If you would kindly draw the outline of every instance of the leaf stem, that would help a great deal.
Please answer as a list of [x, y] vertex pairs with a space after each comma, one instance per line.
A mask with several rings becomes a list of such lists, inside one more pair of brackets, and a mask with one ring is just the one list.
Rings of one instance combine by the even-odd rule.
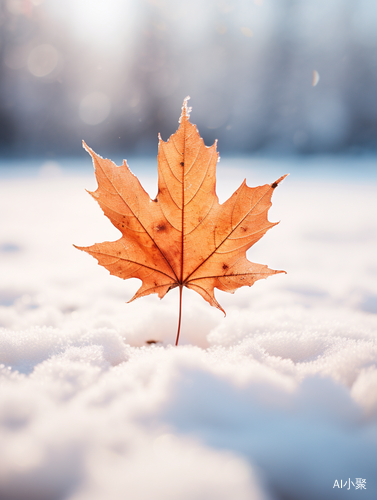
[[176, 341], [175, 346], [179, 345], [178, 344], [180, 332], [181, 325], [182, 309], [182, 297], [183, 285], [179, 285], [179, 314], [178, 325]]

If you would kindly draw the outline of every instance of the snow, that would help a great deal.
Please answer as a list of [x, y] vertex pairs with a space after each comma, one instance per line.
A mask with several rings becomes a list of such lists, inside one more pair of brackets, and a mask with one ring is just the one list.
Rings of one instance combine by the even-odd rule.
[[[248, 254], [250, 260], [288, 271], [231, 294], [216, 293], [227, 314], [226, 318], [189, 289], [184, 291], [183, 329], [179, 348], [173, 347], [177, 320], [178, 293], [174, 290], [161, 301], [152, 296], [126, 304], [138, 287], [137, 280], [124, 281], [109, 275], [96, 261], [73, 247], [118, 238], [118, 234], [84, 189], [95, 189], [94, 173], [74, 173], [57, 168], [40, 170], [41, 175], [15, 177], [6, 171], [0, 182], [0, 304], [0, 498], [8, 500], [144, 500], [313, 499], [324, 498], [376, 498], [377, 406], [377, 256], [377, 185], [375, 177], [367, 182], [362, 160], [351, 163], [354, 173], [338, 177], [333, 171], [316, 176], [309, 167], [300, 174], [293, 163], [290, 175], [274, 193], [270, 221], [282, 220]], [[247, 177], [248, 186], [271, 181], [287, 172], [285, 163], [277, 161], [263, 169], [245, 169], [243, 162], [220, 161], [217, 187], [222, 201]], [[333, 489], [335, 482], [366, 478], [366, 491]], [[146, 171], [136, 172], [153, 197], [156, 179]], [[148, 346], [148, 339], [159, 342]]]

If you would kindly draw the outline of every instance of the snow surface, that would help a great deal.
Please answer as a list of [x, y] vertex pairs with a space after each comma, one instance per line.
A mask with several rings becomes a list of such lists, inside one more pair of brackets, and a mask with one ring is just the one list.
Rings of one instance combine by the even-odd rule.
[[[181, 346], [172, 348], [176, 331], [178, 296], [175, 289], [162, 302], [152, 296], [125, 305], [139, 286], [136, 280], [125, 281], [110, 276], [94, 259], [71, 246], [117, 239], [118, 234], [84, 189], [95, 189], [94, 175], [73, 175], [45, 167], [37, 177], [3, 178], [0, 184], [0, 305], [0, 499], [5, 500], [228, 500], [261, 499], [266, 500], [352, 498], [376, 499], [377, 495], [377, 260], [377, 183], [289, 176], [274, 194], [270, 220], [282, 221], [248, 252], [250, 260], [288, 271], [232, 294], [216, 293], [227, 314], [225, 318], [193, 292], [185, 290]], [[244, 171], [219, 168], [218, 190], [223, 201], [243, 181]], [[367, 490], [333, 489], [335, 480], [344, 481], [365, 478]], [[269, 172], [247, 173], [248, 185], [274, 181]], [[150, 195], [155, 195], [155, 177], [140, 175]], [[160, 342], [149, 347], [148, 339]]]

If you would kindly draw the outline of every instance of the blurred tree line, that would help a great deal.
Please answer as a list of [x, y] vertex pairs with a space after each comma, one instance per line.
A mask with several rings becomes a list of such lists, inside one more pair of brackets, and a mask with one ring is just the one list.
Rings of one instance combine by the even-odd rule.
[[[192, 117], [207, 145], [219, 138], [219, 152], [245, 154], [256, 151], [287, 153], [361, 152], [377, 150], [377, 5], [371, 0], [67, 0], [0, 0], [0, 151], [1, 155], [38, 156], [75, 155], [81, 153], [82, 138], [103, 156], [156, 153], [158, 132], [166, 140], [176, 129], [183, 97], [191, 95]], [[319, 74], [319, 82], [313, 81], [313, 70]]]

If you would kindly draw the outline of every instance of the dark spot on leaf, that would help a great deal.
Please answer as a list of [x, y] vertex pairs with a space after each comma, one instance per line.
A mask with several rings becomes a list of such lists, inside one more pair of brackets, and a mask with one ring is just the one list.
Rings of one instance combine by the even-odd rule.
[[179, 164], [183, 167], [184, 166], [184, 162], [182, 162]]
[[162, 224], [157, 225], [156, 229], [157, 229], [158, 232], [163, 231], [167, 230], [166, 229], [166, 225], [162, 223]]
[[157, 196], [156, 198], [151, 201], [153, 202], [157, 202]]
[[156, 340], [150, 339], [152, 340], [148, 340], [147, 339], [146, 344], [150, 345], [159, 343], [161, 342]]
[[275, 182], [271, 184], [271, 187], [274, 189], [279, 185]]
[[224, 263], [222, 267], [225, 271], [226, 270], [230, 267], [228, 265]]
[[244, 232], [248, 231], [247, 230], [247, 227], [242, 227], [241, 225], [240, 229]]

